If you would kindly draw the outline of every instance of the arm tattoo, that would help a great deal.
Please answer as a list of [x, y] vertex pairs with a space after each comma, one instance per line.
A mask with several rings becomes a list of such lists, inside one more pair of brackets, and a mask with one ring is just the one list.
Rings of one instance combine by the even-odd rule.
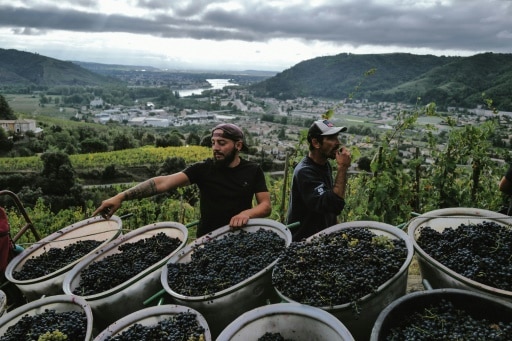
[[125, 191], [125, 199], [129, 200], [134, 199], [139, 199], [148, 197], [157, 194], [157, 191], [155, 182], [153, 179], [149, 179]]

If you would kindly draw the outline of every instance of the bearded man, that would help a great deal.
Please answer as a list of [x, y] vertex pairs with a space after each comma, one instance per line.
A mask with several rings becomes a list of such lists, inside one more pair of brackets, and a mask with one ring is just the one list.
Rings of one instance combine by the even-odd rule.
[[[309, 145], [309, 152], [295, 167], [292, 180], [287, 218], [287, 224], [299, 223], [298, 228], [293, 231], [293, 241], [299, 241], [309, 237], [329, 227], [338, 223], [338, 216], [345, 206], [345, 196], [348, 170], [351, 164], [351, 154], [347, 148], [341, 148], [341, 143], [338, 135], [348, 129], [344, 127], [337, 127], [328, 120], [316, 120], [309, 128], [307, 138]], [[336, 174], [334, 178], [330, 160], [335, 160], [337, 168]]]
[[[266, 183], [264, 174], [259, 164], [240, 158], [240, 152], [248, 150], [242, 130], [236, 125], [229, 123], [222, 123], [212, 129], [211, 140], [213, 154], [211, 158], [192, 164], [182, 171], [169, 175], [154, 177], [145, 181], [102, 202], [92, 215], [100, 214], [106, 219], [110, 218], [120, 207], [124, 200], [141, 199], [172, 190], [176, 188], [195, 184], [199, 187], [200, 199], [200, 216], [196, 236], [200, 237], [220, 227], [228, 225], [234, 228], [244, 227], [250, 219], [270, 216], [271, 210], [270, 196]], [[257, 200], [253, 208], [253, 198]]]

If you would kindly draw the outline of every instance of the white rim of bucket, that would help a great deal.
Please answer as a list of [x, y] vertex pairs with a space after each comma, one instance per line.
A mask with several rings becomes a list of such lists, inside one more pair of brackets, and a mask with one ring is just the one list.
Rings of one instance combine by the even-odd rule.
[[27, 285], [45, 281], [53, 278], [68, 271], [86, 257], [87, 255], [49, 274], [39, 277], [27, 280], [18, 280], [13, 277], [14, 271], [15, 269], [21, 261], [29, 257], [36, 250], [43, 247], [46, 244], [53, 241], [57, 241], [67, 233], [76, 229], [102, 221], [108, 221], [111, 220], [117, 224], [116, 233], [109, 239], [108, 239], [94, 249], [89, 252], [88, 255], [95, 252], [110, 242], [118, 237], [121, 232], [122, 226], [122, 220], [117, 216], [113, 216], [108, 220], [106, 220], [100, 216], [96, 216], [73, 224], [53, 233], [50, 235], [33, 244], [12, 259], [7, 266], [5, 273], [6, 278], [12, 283], [20, 285]]
[[[181, 250], [186, 243], [188, 238], [188, 230], [183, 224], [175, 222], [158, 222], [138, 228], [110, 242], [100, 251], [89, 255], [73, 267], [73, 269], [64, 277], [63, 284], [63, 291], [67, 294], [80, 296], [88, 301], [101, 299], [112, 295], [122, 290], [135, 283], [149, 274], [160, 269], [171, 257]], [[166, 228], [175, 229], [182, 233], [183, 239], [180, 245], [168, 255], [130, 279], [106, 291], [87, 296], [81, 296], [73, 293], [71, 289], [71, 284], [77, 275], [98, 258], [102, 258], [104, 252], [117, 248], [124, 243], [128, 243], [135, 236], [155, 230], [161, 230]]]
[[[509, 291], [493, 287], [476, 281], [462, 275], [450, 269], [435, 259], [423, 250], [418, 244], [415, 237], [416, 230], [423, 226], [427, 226], [424, 223], [440, 218], [466, 219], [473, 220], [477, 219], [500, 222], [501, 224], [510, 226], [512, 223], [512, 216], [505, 215], [492, 211], [474, 208], [448, 208], [431, 211], [412, 219], [407, 225], [409, 236], [414, 246], [415, 251], [422, 256], [425, 261], [431, 264], [446, 274], [456, 279], [463, 284], [489, 294], [496, 295], [504, 298], [510, 300], [512, 299], [512, 291]], [[458, 223], [456, 227], [462, 223]]]
[[[308, 241], [320, 235], [326, 234], [352, 228], [368, 228], [371, 230], [380, 230], [388, 233], [400, 239], [404, 240], [407, 248], [407, 255], [406, 259], [397, 273], [388, 280], [379, 286], [375, 292], [368, 294], [358, 299], [358, 303], [364, 303], [380, 293], [384, 289], [397, 280], [408, 268], [414, 256], [414, 248], [409, 236], [403, 231], [397, 227], [388, 224], [375, 221], [353, 221], [334, 225], [313, 235], [305, 240]], [[326, 311], [344, 309], [350, 307], [351, 302], [338, 305], [316, 307], [318, 308], [328, 310]], [[293, 300], [281, 293], [278, 289], [274, 287], [279, 296], [285, 298], [290, 302], [300, 304], [302, 303]]]
[[25, 315], [29, 313], [32, 310], [46, 306], [50, 306], [61, 303], [71, 305], [80, 306], [83, 312], [85, 313], [87, 322], [87, 331], [85, 340], [90, 340], [92, 336], [93, 326], [93, 316], [91, 308], [85, 300], [79, 297], [71, 295], [56, 295], [39, 299], [25, 304], [7, 313], [0, 317], [0, 326], [4, 327], [7, 326], [8, 322], [13, 322], [8, 326], [14, 325]]
[[4, 313], [6, 308], [7, 302], [7, 297], [4, 291], [2, 290], [0, 290], [0, 318]]
[[101, 332], [96, 337], [93, 341], [98, 341], [106, 339], [107, 337], [114, 336], [129, 328], [135, 323], [139, 323], [143, 325], [153, 325], [153, 323], [149, 324], [143, 323], [144, 319], [150, 318], [154, 316], [173, 315], [180, 313], [187, 312], [196, 314], [197, 320], [201, 326], [205, 329], [205, 341], [211, 340], [210, 330], [206, 320], [202, 314], [195, 309], [180, 305], [168, 304], [163, 305], [154, 306], [142, 309], [125, 316], [114, 322]]
[[[336, 317], [324, 310], [320, 308], [294, 302], [292, 303], [277, 303], [255, 308], [242, 314], [228, 325], [219, 335], [216, 340], [217, 341], [231, 340], [235, 334], [254, 321], [266, 316], [277, 315], [286, 313], [295, 315], [308, 317], [324, 323], [333, 327], [334, 330], [339, 331], [342, 336], [352, 336], [352, 335], [345, 325]], [[347, 341], [355, 339], [344, 339]]]
[[236, 229], [226, 226], [217, 229], [210, 233], [195, 240], [170, 258], [166, 265], [162, 269], [161, 278], [161, 282], [166, 292], [177, 299], [191, 301], [197, 301], [212, 300], [229, 294], [236, 291], [242, 287], [259, 279], [260, 276], [271, 271], [277, 261], [277, 258], [271, 263], [257, 273], [242, 281], [228, 288], [208, 295], [196, 296], [188, 296], [180, 294], [170, 288], [167, 279], [168, 273], [167, 264], [173, 262], [177, 262], [186, 255], [196, 248], [209, 241], [217, 238], [230, 232], [235, 232], [242, 230], [256, 230], [260, 228], [272, 230], [278, 230], [285, 241], [285, 248], [291, 244], [292, 238], [291, 232], [285, 225], [270, 219], [260, 218], [251, 219], [244, 227]]

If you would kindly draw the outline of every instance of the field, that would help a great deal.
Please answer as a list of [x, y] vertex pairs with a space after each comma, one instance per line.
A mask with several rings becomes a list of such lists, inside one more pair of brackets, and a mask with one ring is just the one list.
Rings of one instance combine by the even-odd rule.
[[[43, 115], [53, 117], [70, 118], [76, 113], [76, 109], [68, 107], [61, 107], [53, 103], [47, 104], [43, 107], [39, 105], [40, 100], [39, 96], [31, 94], [32, 95], [17, 95], [9, 94], [4, 96], [8, 102], [10, 106], [15, 113], [20, 113], [31, 116], [36, 117], [40, 114]], [[51, 98], [53, 99], [57, 97], [60, 99], [60, 95]]]

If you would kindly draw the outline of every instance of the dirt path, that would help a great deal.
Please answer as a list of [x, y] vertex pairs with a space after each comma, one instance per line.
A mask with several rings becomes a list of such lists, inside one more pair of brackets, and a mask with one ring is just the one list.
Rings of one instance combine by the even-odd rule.
[[418, 264], [415, 255], [409, 267], [408, 273], [407, 288], [407, 293], [425, 290], [424, 286], [423, 286]]

